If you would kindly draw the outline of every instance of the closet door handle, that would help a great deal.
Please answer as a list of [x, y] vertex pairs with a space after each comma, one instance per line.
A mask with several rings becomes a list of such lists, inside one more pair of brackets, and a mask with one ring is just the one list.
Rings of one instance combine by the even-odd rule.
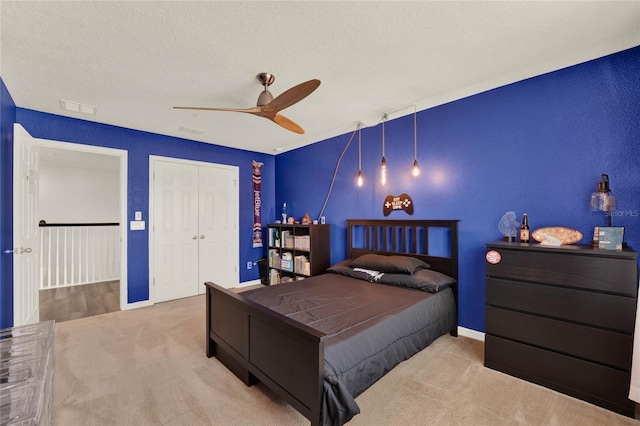
[[204, 239], [205, 237], [204, 233], [203, 235], [200, 236], [200, 239]]
[[197, 234], [196, 236], [195, 234], [192, 238], [193, 240], [197, 240], [198, 238]]

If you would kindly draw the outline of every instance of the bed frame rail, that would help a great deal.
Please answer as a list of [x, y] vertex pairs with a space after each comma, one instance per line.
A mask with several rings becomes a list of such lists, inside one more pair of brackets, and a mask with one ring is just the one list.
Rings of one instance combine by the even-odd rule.
[[320, 423], [320, 411], [324, 377], [324, 342], [326, 335], [248, 300], [211, 282], [207, 282], [207, 341], [207, 357], [214, 356], [248, 386], [260, 381], [289, 403], [315, 425]]

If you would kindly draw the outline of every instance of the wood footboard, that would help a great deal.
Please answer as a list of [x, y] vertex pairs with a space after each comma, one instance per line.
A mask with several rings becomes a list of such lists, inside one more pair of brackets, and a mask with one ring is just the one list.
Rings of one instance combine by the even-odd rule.
[[324, 348], [325, 334], [292, 320], [276, 312], [269, 310], [215, 284], [207, 281], [207, 321], [206, 325], [207, 357], [214, 356], [248, 386], [261, 381], [311, 421], [312, 425], [320, 425], [321, 408], [324, 374]]

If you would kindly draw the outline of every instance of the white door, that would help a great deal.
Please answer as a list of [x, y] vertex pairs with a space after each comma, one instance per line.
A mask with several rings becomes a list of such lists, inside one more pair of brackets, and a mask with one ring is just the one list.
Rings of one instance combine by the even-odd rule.
[[158, 302], [205, 293], [204, 282], [210, 281], [227, 288], [235, 287], [239, 282], [238, 264], [239, 260], [238, 216], [238, 167], [208, 165], [196, 162], [152, 160], [153, 186], [153, 205], [152, 232], [154, 300]]
[[199, 242], [198, 223], [198, 168], [191, 165], [161, 161], [156, 161], [154, 165], [154, 192], [153, 196], [154, 228], [154, 275], [153, 279], [154, 285], [155, 301], [158, 302], [191, 296], [198, 294], [198, 246]]
[[14, 326], [37, 323], [39, 318], [39, 228], [37, 216], [39, 151], [34, 139], [23, 127], [16, 123], [14, 127], [14, 222], [13, 238], [14, 242], [13, 262], [14, 270]]
[[226, 288], [234, 288], [239, 282], [238, 265], [239, 261], [238, 234], [238, 189], [237, 182], [238, 176], [237, 169], [218, 167], [199, 167], [199, 228], [200, 232], [198, 289], [200, 294], [205, 292], [204, 282], [210, 281]]

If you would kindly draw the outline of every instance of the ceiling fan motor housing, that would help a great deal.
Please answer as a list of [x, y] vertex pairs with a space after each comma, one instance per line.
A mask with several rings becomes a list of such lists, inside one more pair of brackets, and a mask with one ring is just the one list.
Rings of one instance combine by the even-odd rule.
[[267, 90], [265, 85], [265, 90], [262, 92], [260, 94], [257, 101], [257, 106], [263, 106], [268, 104], [274, 99], [272, 94]]

